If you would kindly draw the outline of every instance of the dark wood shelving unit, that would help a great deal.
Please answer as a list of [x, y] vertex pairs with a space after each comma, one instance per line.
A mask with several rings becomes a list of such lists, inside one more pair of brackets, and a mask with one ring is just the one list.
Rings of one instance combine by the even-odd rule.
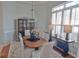
[[30, 31], [35, 28], [35, 19], [28, 19], [18, 18], [20, 19], [16, 19], [16, 27], [15, 25], [16, 29], [17, 33], [16, 31], [17, 35], [18, 38], [18, 33], [21, 32], [22, 32], [26, 30], [30, 30]]

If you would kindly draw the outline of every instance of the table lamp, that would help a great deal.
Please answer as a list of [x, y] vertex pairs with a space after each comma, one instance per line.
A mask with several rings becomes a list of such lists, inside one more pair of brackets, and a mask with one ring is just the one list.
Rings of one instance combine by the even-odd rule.
[[49, 24], [49, 34], [50, 32], [49, 37], [49, 42], [52, 41], [52, 34], [53, 24]]
[[66, 38], [64, 39], [69, 40], [69, 33], [73, 32], [72, 31], [72, 26], [70, 25], [64, 25], [64, 31], [66, 34]]

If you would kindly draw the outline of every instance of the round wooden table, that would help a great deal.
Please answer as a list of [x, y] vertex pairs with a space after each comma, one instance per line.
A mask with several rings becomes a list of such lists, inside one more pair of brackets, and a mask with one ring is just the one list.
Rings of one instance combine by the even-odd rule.
[[27, 40], [29, 37], [30, 36], [25, 36], [24, 38], [23, 36], [23, 41], [25, 46], [31, 48], [37, 48], [47, 43], [47, 40], [42, 38], [40, 38], [40, 40], [34, 42]]

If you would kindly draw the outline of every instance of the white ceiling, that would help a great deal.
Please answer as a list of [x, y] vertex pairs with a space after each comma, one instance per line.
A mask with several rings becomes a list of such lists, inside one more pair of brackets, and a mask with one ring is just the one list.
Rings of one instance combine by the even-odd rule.
[[48, 3], [48, 1], [32, 1], [34, 2], [30, 1], [27, 1], [22, 3], [26, 3], [31, 4], [33, 3], [34, 5], [43, 4]]
[[31, 4], [36, 5], [42, 5], [51, 4], [52, 2], [53, 6], [55, 4], [56, 6], [56, 2], [57, 3], [61, 4], [62, 3], [66, 1], [32, 1], [34, 2], [30, 1], [21, 1], [21, 3]]

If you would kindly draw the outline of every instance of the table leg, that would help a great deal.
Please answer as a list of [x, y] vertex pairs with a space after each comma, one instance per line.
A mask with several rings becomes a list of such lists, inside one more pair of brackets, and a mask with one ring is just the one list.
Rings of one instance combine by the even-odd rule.
[[36, 47], [35, 50], [39, 50], [39, 47]]

